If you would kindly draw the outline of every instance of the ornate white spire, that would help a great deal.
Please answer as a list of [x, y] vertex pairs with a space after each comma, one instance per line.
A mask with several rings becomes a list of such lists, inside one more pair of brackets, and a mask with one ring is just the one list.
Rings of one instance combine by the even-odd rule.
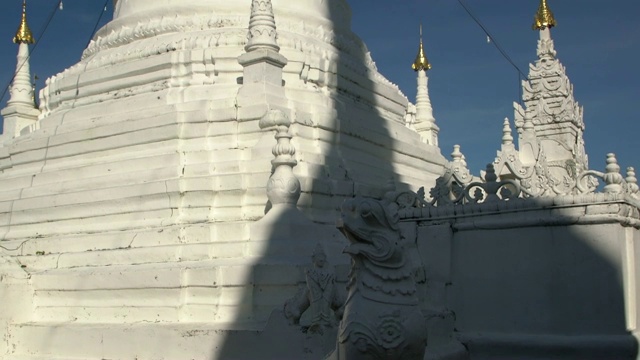
[[452, 162], [462, 164], [466, 167], [467, 165], [464, 154], [461, 151], [461, 146], [456, 144], [453, 148], [454, 148], [452, 153], [451, 154]]
[[238, 94], [237, 101], [239, 119], [247, 120], [261, 118], [268, 110], [278, 108], [283, 110], [288, 108], [288, 102], [284, 93], [283, 80], [283, 68], [288, 62], [286, 58], [279, 53], [280, 48], [277, 43], [277, 33], [271, 0], [253, 0], [252, 5], [248, 33], [248, 42], [245, 48], [246, 52], [238, 58], [238, 62], [244, 67], [243, 76], [243, 85]]
[[603, 177], [605, 181], [605, 185], [603, 189], [604, 193], [621, 193], [623, 190], [623, 186], [622, 186], [624, 178], [620, 172], [621, 169], [614, 153], [608, 153], [607, 156], [605, 171], [605, 173]]
[[273, 8], [271, 0], [253, 0], [252, 2], [248, 36], [248, 42], [245, 48], [246, 52], [250, 52], [259, 49], [269, 49], [278, 52], [280, 48], [277, 43], [277, 32], [275, 20], [273, 12]]
[[503, 126], [503, 130], [502, 145], [513, 145], [513, 141], [514, 139], [512, 135], [512, 130], [510, 126], [509, 118], [505, 118], [504, 121]]
[[580, 173], [588, 169], [587, 155], [584, 150], [583, 134], [585, 127], [583, 120], [583, 109], [574, 98], [572, 85], [566, 73], [566, 69], [557, 58], [550, 28], [556, 26], [556, 21], [546, 1], [542, 0], [535, 18], [534, 29], [539, 30], [540, 34], [537, 49], [538, 58], [534, 64], [530, 64], [529, 76], [523, 83], [523, 97], [524, 107], [515, 103], [515, 122], [519, 137], [520, 160], [527, 166], [535, 165], [545, 169], [548, 185], [556, 193], [564, 193], [570, 190], [567, 184], [572, 184]]
[[34, 43], [34, 39], [27, 23], [26, 8], [26, 0], [23, 0], [21, 21], [17, 32], [12, 41], [18, 44], [18, 50], [16, 70], [10, 89], [10, 97], [5, 108], [0, 113], [3, 117], [3, 132], [0, 138], [1, 143], [19, 136], [22, 130], [27, 127], [36, 123], [40, 112], [37, 110], [34, 99], [34, 87], [31, 80], [31, 76], [29, 60], [29, 44]]
[[540, 0], [540, 4], [534, 19], [533, 30], [540, 30], [540, 39], [538, 43], [538, 55], [540, 59], [555, 59], [556, 55], [550, 29], [557, 25], [554, 15], [548, 5], [547, 0]]
[[427, 71], [432, 67], [425, 54], [422, 37], [422, 27], [420, 27], [420, 42], [419, 51], [415, 61], [411, 67], [418, 73], [417, 83], [416, 112], [415, 122], [413, 128], [420, 134], [423, 141], [430, 145], [438, 146], [438, 137], [439, 129], [434, 118], [432, 105], [430, 99], [428, 88], [428, 80]]
[[555, 49], [553, 40], [551, 36], [551, 29], [550, 31], [551, 26], [547, 26], [539, 29], [540, 33], [540, 37], [538, 43], [537, 53], [540, 60], [555, 60], [557, 53]]
[[33, 99], [34, 95], [33, 86], [31, 80], [29, 57], [29, 49], [28, 44], [34, 44], [34, 39], [27, 23], [26, 12], [26, 0], [23, 0], [22, 17], [20, 25], [16, 34], [13, 39], [13, 42], [19, 44], [16, 70], [10, 92], [10, 98], [7, 104], [20, 104], [29, 105], [35, 108]]
[[8, 105], [19, 104], [29, 105], [35, 108], [33, 99], [34, 95], [34, 91], [31, 79], [29, 59], [29, 51], [28, 44], [20, 42], [18, 51], [16, 72], [10, 90], [10, 98], [7, 103]]

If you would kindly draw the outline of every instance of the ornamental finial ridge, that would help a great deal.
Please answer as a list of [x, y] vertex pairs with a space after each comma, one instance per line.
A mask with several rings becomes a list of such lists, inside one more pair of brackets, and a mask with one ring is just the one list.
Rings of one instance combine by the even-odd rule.
[[431, 70], [432, 66], [427, 58], [424, 50], [422, 30], [422, 25], [420, 25], [420, 41], [418, 54], [412, 66], [413, 71], [422, 71], [422, 70], [426, 71]]
[[248, 36], [248, 42], [245, 49], [248, 52], [259, 49], [267, 49], [279, 52], [280, 48], [277, 43], [277, 32], [273, 8], [271, 0], [253, 0], [252, 2]]
[[13, 39], [13, 43], [20, 43], [31, 44], [35, 43], [32, 33], [27, 23], [26, 6], [26, 0], [23, 0], [22, 11], [22, 17], [21, 22], [16, 34]]
[[534, 19], [533, 30], [543, 30], [547, 28], [555, 27], [557, 24], [554, 16], [548, 5], [547, 0], [540, 0], [540, 4], [537, 12]]
[[274, 169], [267, 184], [267, 197], [272, 205], [287, 205], [295, 207], [300, 197], [301, 191], [301, 187], [300, 182], [294, 174], [293, 169], [297, 164], [295, 157], [296, 152], [295, 148], [291, 143], [292, 136], [289, 131], [292, 122], [287, 114], [281, 110], [275, 109], [267, 112], [264, 117], [260, 120], [259, 125], [260, 129], [268, 129], [275, 128], [276, 132], [275, 138], [277, 142], [271, 151], [275, 158], [272, 162]]
[[505, 118], [503, 124], [503, 131], [502, 144], [505, 145], [512, 145], [514, 140], [513, 136], [512, 135], [512, 130], [510, 124], [509, 118]]

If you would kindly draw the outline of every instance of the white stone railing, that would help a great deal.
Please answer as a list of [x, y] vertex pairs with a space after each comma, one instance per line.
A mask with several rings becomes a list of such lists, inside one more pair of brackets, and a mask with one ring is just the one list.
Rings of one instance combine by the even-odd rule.
[[[392, 191], [385, 195], [387, 200], [397, 205], [400, 218], [407, 220], [474, 216], [483, 214], [520, 211], [530, 209], [581, 206], [616, 203], [620, 205], [617, 218], [631, 226], [640, 227], [640, 192], [634, 168], [629, 167], [625, 178], [620, 172], [620, 167], [614, 154], [607, 154], [607, 165], [604, 172], [589, 170], [578, 175], [570, 191], [564, 194], [558, 194], [551, 196], [533, 196], [524, 189], [519, 179], [499, 178], [494, 170], [493, 164], [488, 165], [483, 179], [474, 178], [469, 173], [457, 146], [453, 158], [444, 175], [436, 180], [436, 184], [429, 192], [429, 198], [423, 187], [416, 192], [406, 191]], [[598, 191], [597, 178], [604, 183], [603, 191]]]
[[607, 155], [607, 164], [604, 172], [588, 170], [578, 174], [573, 183], [568, 186], [569, 190], [562, 193], [556, 193], [552, 196], [546, 196], [534, 193], [528, 190], [530, 187], [527, 183], [530, 178], [519, 178], [511, 179], [509, 175], [499, 178], [494, 169], [494, 164], [487, 165], [483, 181], [473, 181], [464, 163], [460, 161], [459, 148], [455, 149], [453, 159], [445, 174], [436, 181], [436, 186], [430, 190], [431, 199], [429, 203], [434, 206], [456, 204], [480, 203], [511, 200], [517, 198], [530, 198], [593, 194], [598, 190], [598, 178], [604, 183], [603, 194], [623, 194], [628, 196], [632, 199], [639, 200], [639, 188], [634, 167], [628, 167], [626, 177], [622, 175], [615, 154], [611, 153]]

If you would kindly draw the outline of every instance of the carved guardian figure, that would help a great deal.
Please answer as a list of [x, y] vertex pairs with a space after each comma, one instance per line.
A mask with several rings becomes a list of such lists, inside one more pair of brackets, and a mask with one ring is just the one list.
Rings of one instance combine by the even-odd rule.
[[337, 359], [423, 359], [426, 345], [426, 334], [425, 319], [419, 308], [412, 263], [406, 255], [398, 223], [397, 205], [387, 202], [361, 198], [355, 198], [344, 202], [342, 209], [342, 216], [338, 226], [351, 243], [345, 250], [352, 258], [352, 267], [344, 315], [340, 325], [336, 352], [331, 357]]
[[344, 300], [337, 290], [335, 282], [335, 274], [333, 269], [327, 262], [327, 257], [322, 246], [318, 244], [312, 256], [313, 267], [306, 270], [306, 287], [292, 298], [287, 301], [284, 306], [284, 313], [291, 325], [299, 325], [302, 316], [307, 310], [311, 311], [311, 321], [308, 328], [308, 332], [315, 333], [324, 334], [325, 329], [335, 327], [337, 320], [342, 316]]

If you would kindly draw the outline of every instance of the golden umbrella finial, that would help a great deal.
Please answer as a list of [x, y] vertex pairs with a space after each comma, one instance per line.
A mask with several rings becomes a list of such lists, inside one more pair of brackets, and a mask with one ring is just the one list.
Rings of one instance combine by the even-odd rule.
[[534, 19], [533, 30], [542, 30], [546, 28], [550, 28], [556, 26], [557, 24], [553, 14], [548, 5], [546, 0], [540, 0], [540, 5]]
[[422, 25], [420, 25], [420, 40], [419, 51], [415, 61], [412, 65], [412, 69], [415, 71], [419, 71], [423, 70], [427, 71], [431, 69], [433, 67], [432, 66], [427, 58], [425, 54], [422, 37]]
[[20, 43], [31, 44], [35, 43], [32, 33], [27, 23], [26, 6], [26, 0], [23, 0], [23, 4], [22, 19], [20, 25], [14, 38], [13, 39], [13, 43]]

